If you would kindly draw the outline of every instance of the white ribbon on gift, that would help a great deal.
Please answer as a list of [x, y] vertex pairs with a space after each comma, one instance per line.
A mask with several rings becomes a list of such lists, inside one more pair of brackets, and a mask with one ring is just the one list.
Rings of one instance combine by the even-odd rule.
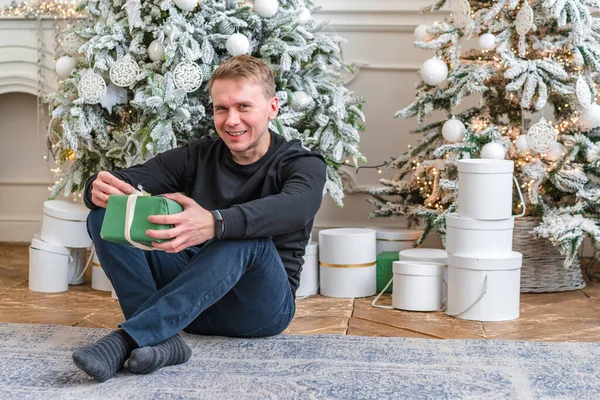
[[149, 194], [145, 192], [136, 190], [134, 189], [131, 195], [129, 195], [127, 200], [125, 220], [124, 233], [125, 239], [134, 247], [147, 251], [152, 251], [156, 250], [155, 248], [136, 242], [131, 239], [131, 228], [135, 212], [135, 208], [137, 200], [139, 196], [149, 196]]

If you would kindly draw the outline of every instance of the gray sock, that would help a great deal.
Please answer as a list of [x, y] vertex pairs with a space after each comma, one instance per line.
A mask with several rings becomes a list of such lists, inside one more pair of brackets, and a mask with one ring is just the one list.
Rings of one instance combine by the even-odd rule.
[[189, 346], [185, 342], [181, 336], [177, 334], [169, 339], [154, 346], [141, 347], [133, 350], [128, 362], [128, 368], [132, 373], [139, 374], [147, 374], [163, 367], [185, 363], [190, 359], [192, 352]]
[[98, 381], [101, 382], [106, 381], [116, 374], [116, 372], [122, 368], [125, 361], [137, 346], [134, 340], [121, 328], [112, 332], [91, 345], [80, 348], [73, 352], [73, 360], [76, 366]]

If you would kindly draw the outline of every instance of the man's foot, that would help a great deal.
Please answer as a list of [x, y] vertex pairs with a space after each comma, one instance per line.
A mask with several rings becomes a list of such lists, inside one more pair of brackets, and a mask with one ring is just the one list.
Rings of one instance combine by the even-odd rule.
[[76, 366], [98, 381], [103, 382], [109, 379], [116, 374], [116, 372], [122, 368], [125, 361], [137, 346], [134, 340], [121, 328], [112, 332], [91, 345], [80, 348], [73, 352], [73, 360]]
[[190, 359], [192, 352], [189, 346], [185, 342], [181, 336], [178, 334], [154, 346], [141, 347], [136, 349], [132, 352], [128, 362], [128, 368], [132, 373], [139, 374], [147, 374], [153, 372], [162, 367], [185, 363]]

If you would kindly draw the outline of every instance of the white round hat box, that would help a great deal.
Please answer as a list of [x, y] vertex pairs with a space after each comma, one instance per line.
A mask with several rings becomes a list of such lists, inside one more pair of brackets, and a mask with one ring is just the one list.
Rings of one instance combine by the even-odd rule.
[[318, 253], [318, 242], [310, 242], [305, 248], [304, 262], [300, 276], [300, 285], [296, 293], [296, 298], [304, 298], [318, 293], [319, 289], [319, 276]]
[[522, 254], [517, 252], [510, 252], [503, 256], [476, 257], [448, 254], [448, 297], [446, 314], [463, 319], [479, 321], [499, 321], [512, 320], [519, 317], [520, 292], [520, 278], [522, 262]]
[[451, 254], [468, 254], [472, 256], [483, 255], [504, 254], [512, 251], [514, 221], [513, 217], [502, 220], [476, 220], [460, 216], [455, 213], [451, 213], [446, 216], [446, 251]]
[[[399, 261], [415, 261], [439, 263], [442, 264], [447, 265], [448, 252], [444, 249], [422, 248], [414, 248], [412, 249], [403, 250], [399, 252]], [[444, 268], [443, 278], [446, 283], [448, 282], [448, 267]], [[447, 289], [445, 284], [442, 290], [442, 297], [445, 299], [447, 295]]]
[[393, 283], [392, 306], [397, 309], [413, 311], [440, 311], [443, 306], [442, 290], [443, 286], [442, 278], [446, 265], [441, 263], [424, 262], [416, 261], [395, 261], [393, 264]]
[[86, 225], [86, 221], [89, 211], [84, 205], [77, 203], [60, 200], [49, 200], [44, 202], [41, 234], [40, 236], [43, 241], [59, 245], [70, 248], [87, 248], [93, 243], [87, 232]]
[[484, 159], [465, 159], [457, 161], [458, 175], [458, 216], [483, 220], [498, 220], [512, 218], [512, 192], [514, 163], [510, 160]]
[[376, 254], [380, 254], [383, 252], [394, 251], [399, 252], [399, 251], [412, 248], [413, 244], [420, 236], [422, 232], [417, 230], [374, 227], [369, 229], [374, 229], [376, 232]]
[[339, 228], [319, 231], [320, 294], [329, 297], [345, 298], [366, 297], [376, 294], [376, 232], [370, 229], [356, 228]]
[[102, 268], [99, 260], [95, 251], [94, 250], [92, 261], [92, 276], [91, 285], [92, 289], [100, 291], [106, 291], [111, 292], [113, 288], [111, 283]]
[[86, 266], [87, 250], [86, 248], [70, 248], [71, 260], [69, 264], [69, 285], [79, 285], [84, 283], [85, 279], [84, 275]]
[[70, 258], [71, 258], [70, 250], [65, 247], [48, 243], [34, 237], [29, 248], [29, 281], [28, 286], [31, 291], [50, 293], [64, 292], [68, 290], [68, 275]]

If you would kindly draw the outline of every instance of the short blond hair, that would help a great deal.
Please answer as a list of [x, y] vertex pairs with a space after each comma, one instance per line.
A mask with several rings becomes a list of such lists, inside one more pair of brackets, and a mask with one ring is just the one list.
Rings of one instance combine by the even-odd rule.
[[212, 91], [212, 86], [216, 80], [232, 79], [233, 80], [246, 80], [261, 85], [267, 99], [274, 97], [276, 93], [276, 87], [273, 73], [266, 63], [260, 59], [249, 55], [239, 55], [230, 58], [219, 65], [212, 75], [209, 81], [209, 91]]

